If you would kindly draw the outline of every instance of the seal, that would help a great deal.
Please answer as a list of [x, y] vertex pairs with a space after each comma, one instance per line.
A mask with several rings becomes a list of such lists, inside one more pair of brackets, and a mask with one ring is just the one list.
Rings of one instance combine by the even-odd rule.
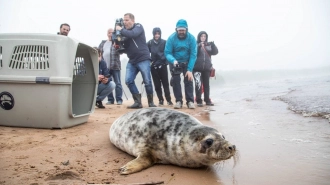
[[136, 158], [120, 168], [120, 174], [129, 174], [137, 172], [147, 168], [156, 163], [178, 165], [178, 166], [194, 168], [209, 166], [221, 161], [227, 160], [233, 157], [236, 163], [236, 147], [228, 142], [223, 135], [214, 128], [204, 125], [195, 118], [185, 113], [170, 109], [155, 107], [150, 108], [145, 108], [126, 113], [114, 121], [110, 128], [109, 133], [110, 141], [118, 148], [136, 157]]

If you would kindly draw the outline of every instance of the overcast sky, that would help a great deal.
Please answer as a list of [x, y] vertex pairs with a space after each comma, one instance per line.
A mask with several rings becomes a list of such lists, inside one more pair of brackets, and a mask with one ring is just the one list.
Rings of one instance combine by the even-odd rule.
[[107, 39], [106, 32], [108, 28], [114, 27], [115, 19], [120, 17], [129, 12], [135, 15], [136, 22], [141, 23], [145, 29], [147, 40], [152, 39], [152, 29], [159, 26], [162, 30], [162, 38], [166, 40], [170, 34], [174, 32], [176, 22], [180, 19], [187, 19], [189, 30], [195, 37], [202, 29], [209, 34], [209, 41], [214, 41], [219, 49], [219, 54], [212, 58], [216, 68], [225, 70], [238, 69], [295, 69], [330, 66], [330, 0], [256, 0], [216, 1], [212, 0], [194, 1], [178, 1], [126, 0], [122, 1], [104, 0], [0, 0], [0, 33], [44, 33], [57, 34], [61, 23], [70, 23], [71, 29], [69, 36], [91, 46], [98, 46], [101, 40]]

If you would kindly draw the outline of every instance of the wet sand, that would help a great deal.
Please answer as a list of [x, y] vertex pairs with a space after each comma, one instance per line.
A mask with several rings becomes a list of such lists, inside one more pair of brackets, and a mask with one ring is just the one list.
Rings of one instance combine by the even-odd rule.
[[240, 159], [238, 164], [233, 168], [226, 164], [223, 169], [217, 172], [218, 177], [223, 184], [264, 185], [262, 184], [273, 185], [291, 184], [308, 185], [324, 185], [329, 184], [330, 176], [328, 172], [330, 171], [330, 125], [327, 119], [316, 117], [305, 117], [292, 111], [287, 109], [288, 105], [280, 101], [266, 99], [260, 100], [249, 99], [245, 101], [235, 103], [222, 101], [220, 106], [217, 107], [217, 113], [211, 114], [210, 118], [215, 127], [223, 133], [226, 138], [237, 146], [240, 154]]

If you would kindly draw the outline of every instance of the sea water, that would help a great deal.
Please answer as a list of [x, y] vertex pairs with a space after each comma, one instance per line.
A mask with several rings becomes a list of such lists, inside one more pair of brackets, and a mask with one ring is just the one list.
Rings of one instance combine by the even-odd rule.
[[221, 131], [230, 142], [236, 145], [240, 158], [235, 167], [232, 161], [225, 162], [220, 168], [216, 165], [214, 169], [219, 178], [219, 184], [266, 184], [270, 185], [285, 184], [300, 184], [304, 185], [329, 184], [330, 178], [330, 125], [329, 121], [330, 109], [330, 70], [303, 71], [252, 71], [248, 72], [244, 71], [235, 72], [225, 71], [218, 73], [217, 79], [211, 79], [211, 99], [215, 103], [215, 107], [208, 107], [210, 114], [210, 119], [214, 126]]

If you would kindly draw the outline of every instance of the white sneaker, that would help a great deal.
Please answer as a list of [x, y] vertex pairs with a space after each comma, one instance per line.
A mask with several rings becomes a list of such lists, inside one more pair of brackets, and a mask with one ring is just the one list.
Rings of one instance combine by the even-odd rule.
[[178, 103], [177, 101], [174, 107], [174, 109], [178, 109], [182, 108], [182, 104], [179, 100]]
[[195, 109], [195, 106], [193, 102], [188, 102], [187, 107], [190, 109]]

